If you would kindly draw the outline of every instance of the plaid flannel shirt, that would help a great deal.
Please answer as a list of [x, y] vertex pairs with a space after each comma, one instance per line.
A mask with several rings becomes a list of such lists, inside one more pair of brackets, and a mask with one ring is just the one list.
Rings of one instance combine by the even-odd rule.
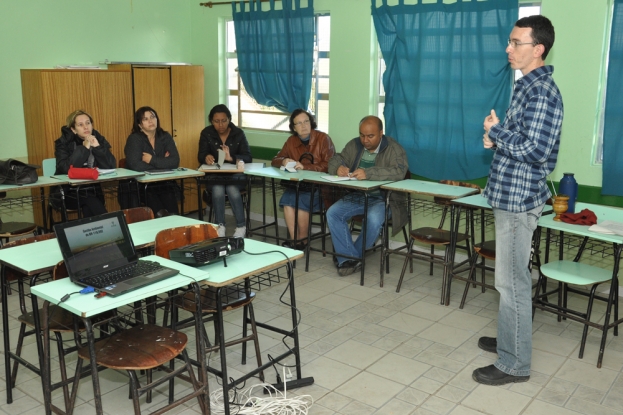
[[492, 207], [512, 212], [525, 212], [545, 203], [551, 194], [547, 184], [547, 177], [555, 168], [559, 147], [561, 128], [563, 117], [563, 104], [561, 94], [552, 78], [553, 66], [542, 66], [528, 73], [516, 82], [510, 106], [506, 112], [504, 122], [493, 125], [489, 132], [489, 137], [496, 147], [484, 195]]

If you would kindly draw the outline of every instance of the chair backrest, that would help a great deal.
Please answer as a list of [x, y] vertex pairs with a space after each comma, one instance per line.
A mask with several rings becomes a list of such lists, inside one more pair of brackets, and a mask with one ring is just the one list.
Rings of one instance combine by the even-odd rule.
[[68, 272], [64, 261], [60, 261], [60, 262], [56, 264], [52, 272], [53, 280], [57, 280], [62, 279], [68, 277]]
[[56, 171], [56, 159], [54, 158], [50, 158], [48, 159], [44, 159], [42, 162], [43, 176], [49, 177], [50, 176], [54, 175]]
[[[47, 240], [56, 238], [56, 235], [53, 233], [48, 233], [46, 234], [33, 236], [14, 240], [0, 246], [0, 249], [5, 249], [13, 247]], [[9, 281], [14, 280], [18, 278], [25, 277], [26, 275], [10, 267], [5, 268], [6, 275], [6, 279]]]
[[472, 183], [458, 181], [450, 180], [441, 180], [440, 183], [442, 184], [446, 184], [455, 186], [466, 187], [477, 189], [478, 189], [480, 193], [481, 188], [479, 185]]
[[[481, 187], [476, 184], [470, 183], [451, 180], [440, 180], [439, 183], [444, 184], [463, 187], [473, 188], [478, 190], [478, 193], [481, 193], [482, 191]], [[446, 198], [442, 197], [434, 197], [434, 202], [438, 204], [444, 205], [448, 205], [451, 203], [451, 199]]]
[[125, 168], [126, 166], [126, 158], [123, 158], [119, 159], [118, 163], [118, 167], [121, 168]]
[[154, 219], [154, 215], [152, 209], [148, 207], [134, 207], [136, 208], [124, 209], [123, 211], [127, 224], [135, 223], [144, 221]]
[[17, 239], [9, 242], [3, 245], [0, 249], [4, 249], [36, 242], [44, 241], [50, 239], [56, 238], [56, 235], [53, 233], [48, 233], [46, 234], [33, 236], [25, 238]]
[[185, 226], [163, 230], [156, 235], [155, 244], [155, 254], [161, 257], [169, 259], [169, 251], [176, 248], [214, 238], [218, 237], [217, 231], [215, 226], [211, 224], [206, 223], [202, 224]]

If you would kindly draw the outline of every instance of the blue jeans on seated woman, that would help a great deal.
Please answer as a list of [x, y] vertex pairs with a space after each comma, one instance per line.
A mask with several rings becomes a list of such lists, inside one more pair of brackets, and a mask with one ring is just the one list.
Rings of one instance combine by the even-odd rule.
[[[363, 214], [365, 199], [363, 194], [359, 193], [350, 194], [333, 204], [327, 211], [327, 222], [330, 230], [333, 246], [337, 255], [338, 265], [349, 259], [339, 255], [342, 254], [357, 258], [363, 258], [362, 245], [362, 241], [363, 233], [360, 233], [355, 242], [353, 243], [348, 221], [354, 216]], [[385, 200], [380, 197], [369, 197], [367, 216], [364, 221], [366, 225], [366, 249], [371, 248], [376, 240], [383, 225], [385, 220]], [[391, 217], [391, 209], [388, 217]]]
[[241, 195], [239, 190], [245, 190], [247, 186], [247, 177], [243, 174], [228, 175], [220, 182], [225, 182], [225, 184], [212, 184], [210, 179], [206, 185], [206, 190], [211, 193], [212, 204], [215, 214], [215, 223], [221, 225], [225, 225], [225, 194], [227, 196], [236, 220], [236, 227], [242, 227], [246, 226], [244, 207]]
[[[321, 210], [321, 206], [320, 191], [315, 191], [314, 197], [313, 206], [311, 206], [311, 192], [303, 191], [300, 190], [299, 193], [298, 205], [298, 209], [303, 211], [310, 212], [310, 208], [313, 208], [312, 213], [318, 212]], [[286, 188], [280, 200], [279, 205], [280, 207], [289, 206], [294, 208], [296, 203], [296, 193], [295, 189]]]

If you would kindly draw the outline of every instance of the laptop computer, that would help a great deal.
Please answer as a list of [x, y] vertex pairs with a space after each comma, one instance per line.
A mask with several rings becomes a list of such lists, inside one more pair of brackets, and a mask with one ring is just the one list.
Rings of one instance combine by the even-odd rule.
[[54, 229], [66, 266], [71, 281], [82, 286], [92, 286], [98, 291], [114, 296], [119, 295], [162, 280], [180, 272], [171, 268], [165, 267], [153, 261], [139, 260], [122, 210], [101, 215], [77, 220], [55, 225]]

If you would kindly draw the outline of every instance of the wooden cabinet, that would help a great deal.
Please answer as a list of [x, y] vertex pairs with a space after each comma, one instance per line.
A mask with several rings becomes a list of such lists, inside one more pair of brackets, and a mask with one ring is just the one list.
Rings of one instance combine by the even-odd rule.
[[[54, 157], [54, 141], [59, 137], [67, 116], [76, 109], [82, 109], [91, 114], [94, 120], [94, 126], [111, 144], [113, 153], [118, 161], [124, 157], [125, 142], [132, 128], [134, 111], [141, 106], [151, 106], [157, 111], [163, 128], [171, 133], [177, 144], [181, 159], [181, 167], [196, 168], [199, 136], [205, 124], [204, 86], [203, 67], [186, 65], [154, 66], [120, 64], [111, 66], [106, 70], [22, 69], [21, 73], [24, 113], [29, 162], [40, 165], [43, 159]], [[185, 191], [185, 210], [195, 210], [197, 205], [196, 190]], [[36, 222], [41, 224], [39, 208], [35, 207]], [[108, 205], [109, 209], [117, 207]]]

